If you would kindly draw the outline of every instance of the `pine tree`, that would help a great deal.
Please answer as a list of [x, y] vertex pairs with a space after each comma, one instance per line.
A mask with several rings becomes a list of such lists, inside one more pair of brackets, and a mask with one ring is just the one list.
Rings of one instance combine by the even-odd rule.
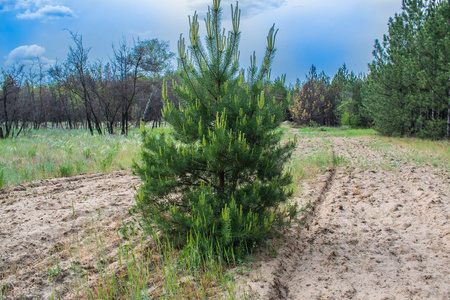
[[373, 52], [375, 59], [369, 66], [370, 72], [365, 92], [366, 103], [365, 104], [374, 119], [374, 128], [383, 134], [390, 135], [402, 135], [409, 134], [414, 120], [412, 112], [412, 100], [407, 97], [411, 95], [411, 90], [417, 82], [415, 68], [413, 62], [412, 51], [414, 40], [414, 33], [413, 28], [417, 26], [405, 11], [401, 14], [396, 14], [394, 18], [390, 18], [388, 34], [384, 36], [382, 45], [377, 39], [375, 45], [375, 49]]
[[419, 87], [425, 103], [418, 103], [421, 107], [421, 114], [420, 118], [422, 127], [418, 135], [433, 138], [445, 137], [450, 138], [450, 33], [450, 5], [448, 1], [430, 1], [427, 7], [427, 13], [423, 25], [418, 31], [418, 39], [417, 46], [415, 50], [420, 58], [416, 62], [418, 71]]
[[240, 13], [238, 6], [232, 7], [232, 30], [226, 35], [221, 26], [221, 15], [220, 0], [214, 0], [208, 11], [205, 22], [207, 35], [204, 46], [198, 35], [199, 29], [198, 14], [189, 19], [190, 31], [189, 37], [190, 45], [186, 51], [185, 40], [181, 35], [178, 44], [178, 70], [181, 75], [181, 85], [173, 82], [174, 92], [180, 101], [179, 110], [167, 99], [167, 84], [163, 90], [164, 104], [163, 117], [171, 126], [171, 133], [158, 135], [143, 128], [142, 163], [134, 163], [134, 170], [143, 181], [137, 197], [137, 207], [142, 216], [143, 223], [150, 227], [154, 225], [181, 244], [186, 243], [187, 236], [196, 235], [204, 243], [214, 244], [215, 249], [237, 249], [241, 251], [249, 248], [272, 232], [276, 224], [282, 224], [295, 214], [295, 206], [287, 210], [281, 208], [290, 195], [288, 186], [291, 182], [291, 175], [284, 169], [294, 147], [294, 142], [280, 144], [281, 132], [278, 128], [284, 117], [284, 105], [266, 93], [271, 64], [275, 53], [275, 40], [277, 32], [273, 26], [269, 30], [265, 55], [261, 67], [257, 68], [255, 54], [251, 55], [251, 64], [246, 75], [239, 67]]
[[349, 72], [345, 64], [340, 68], [339, 68], [332, 81], [330, 87], [330, 98], [334, 99], [335, 107], [336, 107], [335, 114], [342, 125], [348, 125], [353, 127], [358, 126], [369, 126], [369, 121], [363, 111], [361, 95], [361, 89], [365, 79], [360, 75], [356, 76], [353, 71]]
[[450, 133], [450, 113], [449, 46], [450, 13], [448, 1], [422, 0], [403, 0], [403, 12], [390, 19], [389, 24], [389, 33], [385, 36], [382, 44], [377, 41], [375, 45], [374, 55], [375, 59], [370, 66], [370, 73], [363, 89], [363, 98], [364, 105], [373, 118], [375, 129], [385, 135], [413, 135], [429, 138], [441, 138]]

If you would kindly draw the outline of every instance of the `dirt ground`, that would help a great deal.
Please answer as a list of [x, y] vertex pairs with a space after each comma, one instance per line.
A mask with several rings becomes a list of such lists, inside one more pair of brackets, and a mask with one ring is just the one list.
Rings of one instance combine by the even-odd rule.
[[336, 155], [347, 162], [329, 169], [326, 173], [304, 183], [303, 194], [298, 200], [303, 202], [311, 200], [313, 209], [303, 217], [303, 226], [295, 225], [277, 246], [277, 253], [271, 257], [263, 254], [255, 259], [250, 271], [240, 279], [246, 283], [242, 285], [249, 298], [265, 299], [450, 299], [450, 178], [448, 171], [424, 164], [419, 166], [411, 162], [405, 154], [406, 149], [398, 147], [386, 151], [374, 144], [372, 138], [347, 138], [328, 136], [312, 140], [304, 139], [300, 146], [305, 154], [321, 145], [329, 145]]
[[[394, 151], [387, 151], [373, 142], [373, 137], [348, 138], [325, 136], [317, 138], [300, 137], [297, 155], [307, 155], [325, 147], [331, 150], [342, 162], [311, 179], [302, 182], [302, 193], [296, 200], [304, 204], [310, 201], [312, 208], [298, 220], [283, 238], [275, 242], [272, 251], [255, 255], [247, 271], [237, 277], [241, 289], [246, 291], [247, 298], [262, 299], [450, 299], [450, 179], [448, 171], [430, 165], [411, 162], [402, 147], [396, 147]], [[98, 236], [102, 236], [103, 257], [115, 257], [117, 249], [120, 229], [130, 216], [127, 212], [134, 203], [134, 188], [140, 181], [124, 170], [109, 174], [85, 175], [40, 181], [8, 188], [0, 192], [0, 294], [7, 299], [48, 299], [56, 289], [63, 299], [74, 298], [74, 271], [97, 269]], [[113, 269], [116, 263], [112, 259], [105, 262], [106, 267]]]
[[[134, 203], [134, 187], [141, 181], [124, 170], [109, 174], [92, 174], [38, 181], [31, 184], [26, 184], [8, 188], [0, 193], [0, 286], [3, 296], [7, 299], [47, 299], [56, 293], [64, 299], [74, 298], [74, 286], [85, 284], [76, 282], [79, 276], [74, 276], [74, 272], [96, 271], [100, 268], [98, 264], [99, 252], [103, 252], [101, 257], [116, 257], [119, 235], [117, 233], [123, 225], [122, 221], [131, 217], [126, 214]], [[106, 267], [114, 267], [114, 260], [105, 262]], [[98, 246], [100, 239], [105, 245]], [[95, 283], [95, 276], [89, 280]]]

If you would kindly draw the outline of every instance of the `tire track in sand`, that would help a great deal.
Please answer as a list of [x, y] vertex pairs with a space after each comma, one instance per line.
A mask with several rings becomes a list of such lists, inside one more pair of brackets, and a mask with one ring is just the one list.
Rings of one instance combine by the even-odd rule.
[[[313, 189], [320, 191], [312, 212], [307, 215], [303, 226], [294, 227], [286, 236], [276, 258], [266, 258], [245, 280], [254, 293], [256, 299], [450, 299], [450, 293], [450, 179], [448, 172], [428, 165], [415, 165], [398, 155], [371, 148], [369, 139], [326, 137], [334, 144], [334, 150], [338, 155], [347, 159], [346, 166], [338, 166], [334, 174], [330, 171], [324, 181], [320, 176], [312, 181]], [[395, 166], [391, 163], [393, 154], [396, 158]], [[367, 161], [354, 161], [367, 156]], [[312, 196], [306, 193], [307, 199]]]
[[[282, 258], [278, 260], [278, 265], [275, 270], [273, 282], [268, 293], [268, 299], [272, 300], [281, 299], [288, 299], [290, 292], [290, 287], [289, 282], [291, 282], [292, 278], [295, 274], [294, 270], [299, 267], [298, 264], [301, 260], [302, 251], [306, 245], [302, 245], [298, 243], [290, 243], [283, 249], [283, 253], [280, 253]], [[326, 195], [329, 191], [335, 177], [336, 170], [332, 167], [327, 174], [326, 179], [318, 196], [314, 202], [313, 200], [313, 207], [304, 217], [305, 227], [309, 227], [311, 222], [314, 218], [314, 214], [325, 199]], [[302, 238], [299, 234], [298, 239]]]

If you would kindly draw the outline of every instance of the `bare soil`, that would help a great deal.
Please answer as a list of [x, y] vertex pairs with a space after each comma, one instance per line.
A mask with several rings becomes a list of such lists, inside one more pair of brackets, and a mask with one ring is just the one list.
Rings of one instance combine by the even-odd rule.
[[407, 150], [397, 146], [386, 152], [379, 147], [374, 147], [373, 138], [345, 138], [326, 136], [316, 139], [301, 138], [299, 152], [304, 153], [329, 145], [337, 157], [345, 159], [345, 166], [334, 166], [325, 173], [305, 182], [302, 195], [298, 200], [303, 203], [311, 200], [312, 207], [272, 250], [272, 256], [262, 253], [256, 257], [248, 272], [241, 279], [248, 298], [263, 299], [450, 299], [450, 178], [448, 171], [425, 165], [418, 166], [410, 162], [404, 154]]
[[[324, 135], [318, 138], [300, 137], [297, 155], [307, 155], [323, 149], [330, 149], [341, 162], [309, 180], [301, 182], [302, 192], [295, 200], [303, 204], [310, 203], [310, 209], [299, 218], [281, 239], [271, 241], [271, 246], [254, 257], [248, 269], [238, 276], [239, 287], [246, 291], [247, 298], [262, 299], [450, 299], [450, 179], [448, 171], [429, 165], [412, 163], [405, 154], [408, 150], [398, 147], [388, 152], [374, 144], [374, 137], [344, 138]], [[74, 272], [117, 268], [116, 256], [120, 229], [131, 216], [127, 213], [134, 203], [134, 186], [139, 185], [139, 179], [124, 171], [107, 174], [92, 174], [40, 181], [8, 188], [0, 192], [0, 291], [4, 299], [48, 299], [56, 290], [63, 299], [75, 298], [74, 287], [79, 285]], [[98, 265], [98, 236], [103, 236], [102, 256], [111, 258]]]
[[[47, 299], [58, 294], [63, 299], [74, 298], [74, 287], [82, 284], [77, 281], [79, 276], [75, 276], [75, 272], [95, 274], [89, 280], [95, 285], [95, 275], [101, 269], [117, 267], [116, 259], [119, 236], [118, 231], [123, 225], [122, 221], [131, 218], [127, 213], [134, 203], [134, 187], [141, 181], [124, 170], [108, 174], [92, 174], [38, 181], [9, 188], [0, 193], [0, 288], [3, 296], [7, 299]], [[112, 258], [104, 262], [104, 266], [98, 266], [100, 250], [102, 257]], [[99, 236], [104, 244], [98, 246]]]

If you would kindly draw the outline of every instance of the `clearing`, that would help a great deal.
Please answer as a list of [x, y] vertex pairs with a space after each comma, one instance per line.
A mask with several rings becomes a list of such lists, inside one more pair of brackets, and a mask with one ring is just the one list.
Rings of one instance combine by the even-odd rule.
[[[296, 201], [309, 206], [282, 238], [269, 241], [264, 249], [252, 257], [252, 262], [236, 268], [235, 279], [248, 298], [269, 299], [450, 299], [450, 180], [448, 162], [430, 150], [419, 150], [393, 143], [385, 138], [374, 136], [339, 137], [326, 132], [313, 134], [289, 129], [299, 140], [295, 160], [303, 161], [302, 177]], [[84, 285], [96, 285], [96, 275], [99, 269], [117, 270], [117, 249], [123, 236], [123, 224], [132, 217], [127, 213], [134, 203], [134, 186], [139, 185], [139, 180], [126, 171], [118, 171], [108, 174], [92, 174], [45, 180], [9, 187], [0, 192], [0, 291], [4, 299], [48, 299], [56, 292], [64, 299], [78, 298], [77, 291]], [[89, 279], [78, 282], [77, 272], [89, 273]], [[444, 154], [448, 155], [448, 143], [444, 142]]]

